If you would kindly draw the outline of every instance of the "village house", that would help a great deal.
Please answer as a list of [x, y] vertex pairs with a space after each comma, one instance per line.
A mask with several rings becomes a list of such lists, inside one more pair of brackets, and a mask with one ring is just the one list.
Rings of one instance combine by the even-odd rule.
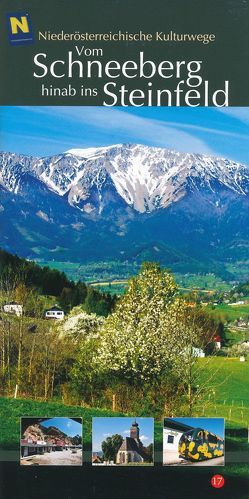
[[190, 426], [174, 420], [170, 418], [165, 418], [164, 420], [163, 439], [163, 447], [164, 451], [178, 451], [178, 444], [182, 434], [189, 430], [193, 429], [194, 428]]
[[205, 357], [205, 353], [203, 349], [196, 347], [192, 347], [192, 356], [195, 357], [203, 358]]
[[139, 463], [148, 462], [148, 455], [139, 437], [139, 427], [135, 420], [130, 429], [130, 437], [125, 437], [118, 451], [116, 459], [116, 463], [118, 464]]
[[22, 316], [23, 312], [23, 306], [14, 301], [10, 301], [3, 305], [3, 310], [5, 313], [9, 313], [14, 314], [19, 317]]
[[45, 318], [48, 319], [60, 319], [60, 320], [64, 319], [65, 315], [64, 310], [59, 307], [56, 305], [45, 311]]

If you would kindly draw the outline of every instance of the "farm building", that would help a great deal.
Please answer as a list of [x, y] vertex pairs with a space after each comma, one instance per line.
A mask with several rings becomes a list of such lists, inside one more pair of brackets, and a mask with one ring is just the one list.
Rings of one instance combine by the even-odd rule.
[[60, 319], [60, 320], [64, 319], [65, 314], [63, 309], [62, 309], [56, 305], [45, 311], [45, 318], [48, 319]]
[[3, 310], [4, 312], [14, 314], [18, 316], [18, 317], [22, 316], [23, 310], [23, 306], [14, 301], [10, 301], [3, 305]]

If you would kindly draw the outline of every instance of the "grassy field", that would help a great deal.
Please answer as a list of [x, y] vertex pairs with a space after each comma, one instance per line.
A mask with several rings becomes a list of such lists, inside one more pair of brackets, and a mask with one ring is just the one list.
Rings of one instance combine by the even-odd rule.
[[[249, 362], [240, 362], [238, 358], [221, 357], [218, 356], [214, 357], [207, 357], [203, 359], [198, 359], [199, 383], [209, 383], [212, 388], [212, 396], [203, 407], [196, 407], [196, 415], [201, 416], [204, 410], [206, 416], [215, 416], [224, 417], [238, 424], [249, 422], [249, 393], [248, 389], [249, 369]], [[51, 402], [47, 403], [28, 400], [17, 400], [5, 398], [0, 398], [0, 412], [3, 424], [2, 430], [0, 436], [2, 446], [9, 442], [16, 442], [18, 432], [16, 430], [19, 416], [47, 416], [51, 415], [56, 416], [83, 416], [85, 423], [86, 440], [89, 440], [90, 430], [90, 421], [93, 416], [103, 416], [124, 415], [120, 413], [114, 413], [109, 410], [84, 408], [72, 406], [66, 406], [59, 403]], [[15, 428], [15, 431], [9, 431], [9, 428]]]
[[241, 261], [237, 261], [233, 263], [226, 264], [226, 270], [233, 275], [236, 280], [244, 282], [249, 280], [249, 265], [248, 258]]
[[208, 416], [217, 417], [225, 417], [227, 420], [242, 426], [249, 425], [249, 393], [248, 389], [249, 369], [249, 362], [240, 362], [238, 358], [218, 357], [207, 357], [203, 359], [199, 359], [200, 371], [200, 383], [209, 381], [213, 391], [212, 396], [203, 407], [198, 407], [196, 410], [198, 416], [202, 416], [203, 412]]
[[112, 281], [108, 282], [92, 283], [91, 286], [95, 287], [100, 291], [104, 293], [109, 293], [113, 295], [115, 294], [119, 296], [123, 295], [128, 285], [128, 280], [123, 280], [125, 281]]
[[[215, 291], [228, 290], [229, 286], [225, 283], [219, 281], [215, 281], [215, 276], [211, 279], [206, 281], [206, 276], [194, 276], [196, 275], [183, 276], [179, 274], [175, 274], [175, 279], [179, 287], [180, 293], [189, 293], [193, 291], [198, 295], [199, 293], [209, 295], [213, 295]], [[103, 280], [89, 283], [94, 287], [97, 287], [100, 291], [112, 294], [120, 295], [124, 294], [126, 288], [128, 284], [128, 279], [118, 280], [113, 280], [105, 281]]]
[[243, 317], [249, 316], [249, 303], [242, 305], [233, 305], [223, 304], [215, 306], [207, 306], [207, 311], [212, 315], [219, 318], [224, 321], [234, 321]]
[[[0, 435], [0, 449], [16, 449], [19, 447], [20, 431], [20, 416], [37, 417], [54, 417], [58, 416], [73, 417], [83, 417], [83, 431], [84, 449], [91, 450], [91, 425], [92, 417], [118, 417], [131, 416], [131, 414], [125, 414], [118, 412], [93, 408], [83, 408], [79, 406], [69, 406], [56, 402], [48, 402], [36, 401], [25, 399], [13, 399], [4, 397], [0, 397], [1, 432]], [[162, 443], [162, 430], [163, 424], [161, 419], [155, 422], [155, 441], [156, 447]], [[239, 419], [236, 422], [236, 410], [234, 413], [235, 420], [227, 421], [227, 428], [239, 428], [246, 427], [246, 422], [242, 425]], [[208, 407], [205, 411], [205, 416], [215, 416]], [[225, 415], [218, 412], [217, 417], [222, 417]], [[224, 407], [221, 402], [220, 406]]]
[[176, 279], [179, 285], [184, 288], [190, 288], [215, 291], [226, 291], [230, 289], [229, 284], [222, 280], [222, 279], [211, 273], [207, 274], [191, 274], [189, 273], [184, 275], [180, 274], [176, 274]]
[[65, 272], [69, 278], [76, 281], [81, 280], [85, 282], [106, 281], [117, 280], [120, 278], [128, 278], [137, 273], [140, 266], [134, 262], [131, 263], [118, 261], [105, 261], [85, 263], [79, 263], [67, 261], [62, 262], [54, 260], [50, 261], [49, 260], [45, 261], [35, 260], [41, 267], [46, 266]]
[[[198, 359], [200, 383], [209, 383], [212, 388], [212, 394], [202, 405], [195, 407], [193, 416], [206, 417], [226, 417], [226, 452], [230, 453], [229, 461], [223, 470], [217, 469], [218, 473], [222, 471], [228, 479], [237, 480], [239, 485], [245, 480], [245, 488], [247, 487], [248, 467], [245, 463], [249, 450], [247, 439], [247, 429], [249, 425], [249, 395], [248, 390], [249, 362], [241, 363], [237, 358], [213, 357], [209, 357], [202, 359]], [[72, 417], [83, 417], [83, 436], [84, 450], [88, 452], [88, 459], [85, 454], [86, 461], [90, 458], [91, 444], [91, 423], [92, 417], [132, 416], [132, 414], [126, 414], [93, 408], [85, 408], [77, 406], [67, 406], [57, 402], [41, 402], [28, 400], [0, 398], [0, 417], [1, 421], [0, 444], [1, 455], [3, 460], [7, 450], [13, 450], [18, 455], [20, 432], [20, 416], [49, 417], [63, 416]], [[161, 463], [162, 455], [163, 421], [159, 420], [155, 422], [155, 440], [156, 462]], [[210, 468], [206, 467], [203, 471], [203, 479], [210, 478]]]

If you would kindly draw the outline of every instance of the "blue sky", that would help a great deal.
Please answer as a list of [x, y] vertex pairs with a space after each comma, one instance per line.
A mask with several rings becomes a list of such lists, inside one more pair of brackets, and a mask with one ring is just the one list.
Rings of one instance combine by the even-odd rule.
[[195, 427], [200, 427], [213, 433], [223, 438], [224, 438], [224, 419], [222, 418], [191, 418], [185, 417], [187, 418], [173, 418], [173, 420], [178, 421], [187, 425]]
[[[93, 418], [92, 427], [92, 448], [93, 452], [98, 452], [102, 451], [101, 444], [107, 437], [116, 434], [120, 434], [124, 439], [126, 436], [130, 436], [130, 429], [131, 425], [134, 421], [134, 418], [124, 417], [111, 417], [109, 418]], [[154, 441], [154, 418], [136, 418], [136, 422], [138, 423], [140, 431], [140, 438], [143, 443], [145, 447]]]
[[82, 425], [79, 423], [70, 418], [58, 417], [56, 418], [52, 418], [41, 422], [41, 425], [46, 427], [53, 426], [57, 428], [69, 436], [74, 437], [72, 436], [78, 435], [82, 436]]
[[1, 106], [0, 111], [0, 124], [2, 132], [1, 141], [1, 150], [38, 156], [45, 156], [60, 153], [72, 148], [94, 147], [129, 142], [169, 148], [185, 152], [193, 152], [225, 157], [249, 164], [249, 108], [225, 108], [155, 107], [129, 108], [117, 107], [48, 107], [27, 107]]

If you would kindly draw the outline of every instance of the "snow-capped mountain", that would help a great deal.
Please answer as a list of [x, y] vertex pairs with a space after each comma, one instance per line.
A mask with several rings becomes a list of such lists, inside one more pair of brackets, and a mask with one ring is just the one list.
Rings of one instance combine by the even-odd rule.
[[238, 163], [219, 158], [215, 158], [207, 156], [181, 153], [165, 149], [138, 145], [118, 145], [113, 147], [87, 150], [81, 149], [71, 150], [67, 152], [82, 158], [87, 157], [84, 169], [74, 185], [81, 186], [84, 191], [95, 184], [101, 195], [102, 187], [109, 178], [119, 195], [123, 198], [125, 202], [139, 212], [151, 212], [157, 208], [165, 208], [173, 202], [177, 201], [185, 195], [188, 189], [192, 190], [204, 188], [214, 191], [217, 183], [240, 194], [247, 194], [249, 190], [249, 175], [247, 169]]
[[237, 259], [246, 259], [245, 253], [249, 245], [248, 215], [249, 201], [249, 171], [246, 166], [230, 160], [197, 154], [181, 153], [171, 150], [134, 144], [119, 144], [106, 147], [79, 149], [72, 149], [55, 156], [38, 158], [8, 153], [0, 153], [0, 223], [1, 245], [8, 250], [24, 256], [73, 261], [114, 259], [131, 260], [155, 259], [175, 268], [209, 268], [218, 265], [224, 269], [227, 263]]
[[165, 208], [184, 197], [188, 192], [196, 190], [204, 190], [218, 193], [219, 188], [226, 188], [240, 195], [247, 195], [249, 191], [249, 174], [246, 167], [234, 161], [197, 154], [181, 153], [166, 149], [130, 144], [97, 148], [73, 149], [56, 156], [45, 158], [29, 158], [12, 154], [2, 154], [0, 184], [16, 194], [21, 187], [22, 178], [28, 173], [38, 179], [50, 189], [60, 196], [65, 196], [70, 204], [88, 213], [96, 210], [101, 213], [104, 205], [103, 201], [104, 191], [107, 189], [117, 193], [125, 203], [139, 213], [152, 212], [156, 209]]

